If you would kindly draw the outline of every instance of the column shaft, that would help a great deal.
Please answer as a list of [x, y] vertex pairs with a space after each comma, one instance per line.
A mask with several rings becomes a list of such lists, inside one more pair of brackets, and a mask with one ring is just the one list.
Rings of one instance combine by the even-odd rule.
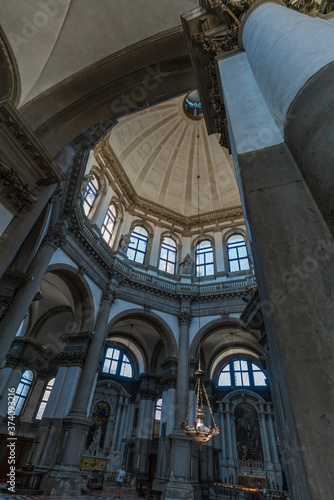
[[190, 311], [182, 311], [179, 315], [179, 326], [180, 324], [179, 335], [178, 357], [177, 372], [176, 397], [176, 411], [175, 426], [178, 427], [185, 419], [187, 414], [188, 408], [189, 375], [189, 329], [191, 318]]

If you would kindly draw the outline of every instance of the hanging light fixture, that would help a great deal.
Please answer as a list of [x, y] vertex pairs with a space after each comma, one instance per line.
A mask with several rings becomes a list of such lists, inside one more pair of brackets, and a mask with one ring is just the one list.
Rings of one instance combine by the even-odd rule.
[[[198, 345], [198, 368], [195, 372], [195, 376], [197, 377], [193, 394], [186, 419], [186, 421], [181, 423], [181, 429], [199, 445], [201, 450], [202, 445], [212, 439], [220, 433], [221, 428], [217, 427], [205, 386], [203, 380], [204, 372], [201, 367], [200, 355], [201, 348], [200, 341], [201, 319], [200, 285], [200, 274], [198, 275], [198, 302], [199, 306], [198, 315], [199, 326]], [[199, 148], [199, 140], [198, 125], [197, 128], [197, 158], [198, 162], [197, 167], [198, 214], [198, 238], [200, 238], [200, 189]], [[210, 413], [212, 422], [209, 427], [205, 426], [204, 418], [203, 405], [206, 401], [206, 403]], [[195, 395], [196, 397], [196, 405], [195, 420], [193, 425], [189, 425], [189, 415], [194, 403]]]

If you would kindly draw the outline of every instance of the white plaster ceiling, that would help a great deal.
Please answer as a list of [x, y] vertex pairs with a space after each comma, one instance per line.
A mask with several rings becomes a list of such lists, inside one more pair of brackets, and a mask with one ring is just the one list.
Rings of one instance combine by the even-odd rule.
[[217, 135], [208, 136], [204, 120], [194, 120], [186, 116], [183, 110], [184, 95], [169, 101], [120, 119], [118, 124], [112, 131], [109, 138], [110, 145], [138, 195], [146, 199], [187, 216], [197, 215], [198, 211], [198, 168], [200, 177], [199, 188], [199, 207], [201, 213], [241, 206], [232, 159], [227, 150], [220, 146]]
[[27, 102], [45, 90], [66, 78], [106, 57], [156, 34], [180, 25], [180, 15], [199, 5], [197, 0], [42, 0], [10, 0], [0, 2], [0, 22], [11, 44], [19, 66], [22, 88], [21, 104]]

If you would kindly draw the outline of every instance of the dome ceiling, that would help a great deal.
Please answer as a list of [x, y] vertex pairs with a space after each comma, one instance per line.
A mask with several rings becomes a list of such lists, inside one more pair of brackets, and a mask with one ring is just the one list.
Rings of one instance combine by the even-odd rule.
[[241, 206], [232, 159], [227, 150], [221, 147], [216, 135], [208, 136], [203, 118], [199, 120], [188, 118], [183, 111], [184, 95], [169, 101], [120, 119], [118, 124], [112, 131], [109, 137], [109, 142], [114, 154], [127, 175], [137, 195], [145, 199], [187, 216], [197, 215], [198, 211], [198, 170], [200, 175], [199, 194], [200, 213], [232, 208]]

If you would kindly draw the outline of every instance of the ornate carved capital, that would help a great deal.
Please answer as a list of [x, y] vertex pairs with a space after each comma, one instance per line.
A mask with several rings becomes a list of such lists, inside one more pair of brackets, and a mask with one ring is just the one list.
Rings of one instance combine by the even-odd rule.
[[178, 321], [180, 326], [185, 325], [187, 325], [189, 328], [192, 319], [192, 315], [190, 311], [181, 310], [178, 314]]
[[31, 205], [37, 201], [37, 197], [32, 192], [27, 185], [22, 182], [12, 168], [7, 167], [3, 165], [0, 165], [0, 197], [10, 210], [18, 214], [23, 212], [28, 209]]
[[65, 245], [66, 241], [62, 228], [58, 227], [54, 227], [45, 237], [43, 241], [43, 242], [52, 246], [56, 249], [61, 247]]
[[174, 372], [163, 377], [160, 382], [161, 384], [162, 391], [165, 391], [171, 388], [176, 389], [176, 375]]
[[7, 297], [9, 298], [2, 298], [0, 301], [0, 319], [7, 313], [12, 303], [13, 299], [12, 297]]
[[116, 298], [116, 292], [108, 288], [107, 289], [103, 291], [100, 303], [103, 304], [111, 304], [111, 305], [115, 302]]
[[62, 366], [78, 366], [83, 367], [87, 356], [87, 352], [85, 351], [73, 351], [71, 352], [66, 352], [62, 353], [58, 356], [59, 364]]

